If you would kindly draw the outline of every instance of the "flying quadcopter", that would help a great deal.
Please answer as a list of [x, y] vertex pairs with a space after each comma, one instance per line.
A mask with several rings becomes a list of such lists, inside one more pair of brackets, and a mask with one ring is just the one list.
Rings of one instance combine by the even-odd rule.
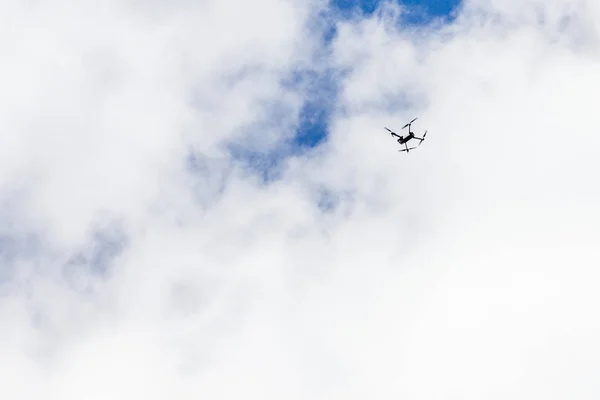
[[[398, 137], [397, 142], [400, 144], [405, 146], [405, 149], [398, 150], [399, 152], [406, 151], [407, 153], [411, 150], [416, 149], [422, 143], [426, 136], [427, 130], [424, 133], [422, 138], [417, 137], [410, 129], [411, 125], [417, 118], [415, 118], [404, 126], [402, 129], [408, 128], [409, 132], [407, 136], [402, 136], [397, 134], [386, 127], [384, 128], [387, 130], [394, 136]], [[407, 142], [412, 139], [416, 139], [420, 141], [418, 145], [408, 148]]]

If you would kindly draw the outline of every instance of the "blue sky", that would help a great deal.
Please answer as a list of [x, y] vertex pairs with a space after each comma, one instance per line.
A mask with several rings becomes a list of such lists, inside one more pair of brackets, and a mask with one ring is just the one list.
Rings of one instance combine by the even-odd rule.
[[[449, 15], [452, 11], [460, 2], [456, 0], [405, 0], [398, 3], [413, 7], [418, 7], [423, 9], [428, 17], [436, 17]], [[369, 14], [373, 12], [381, 2], [376, 0], [333, 0], [332, 4], [342, 10], [351, 9], [358, 7], [365, 13]]]

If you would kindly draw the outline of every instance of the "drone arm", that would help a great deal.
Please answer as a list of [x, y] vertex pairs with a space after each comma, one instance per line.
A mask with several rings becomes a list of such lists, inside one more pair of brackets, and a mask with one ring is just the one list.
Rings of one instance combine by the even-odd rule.
[[395, 136], [400, 138], [402, 137], [392, 131], [386, 127], [384, 128], [389, 131], [392, 136]]

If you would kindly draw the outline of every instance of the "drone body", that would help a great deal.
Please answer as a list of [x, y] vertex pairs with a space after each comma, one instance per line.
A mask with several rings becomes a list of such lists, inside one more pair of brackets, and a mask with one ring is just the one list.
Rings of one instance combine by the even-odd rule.
[[[384, 128], [389, 131], [392, 136], [398, 137], [397, 142], [400, 144], [405, 146], [405, 148], [398, 151], [404, 151], [408, 152], [411, 150], [416, 148], [422, 143], [425, 138], [427, 131], [425, 131], [422, 138], [417, 137], [410, 129], [411, 125], [417, 118], [415, 118], [405, 125], [402, 129], [408, 128], [409, 132], [407, 136], [402, 136], [397, 134], [386, 127]], [[407, 144], [411, 139], [415, 139], [419, 140], [419, 145], [409, 148]]]

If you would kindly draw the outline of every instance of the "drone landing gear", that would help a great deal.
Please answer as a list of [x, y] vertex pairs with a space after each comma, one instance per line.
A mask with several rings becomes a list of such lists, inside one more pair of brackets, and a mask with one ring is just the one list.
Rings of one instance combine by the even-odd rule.
[[422, 138], [414, 137], [416, 139], [420, 140], [419, 144], [416, 146], [409, 148], [408, 147], [406, 143], [404, 143], [406, 148], [405, 149], [397, 150], [400, 152], [407, 152], [407, 153], [411, 150], [415, 149], [421, 145], [421, 144], [425, 139], [427, 132], [426, 130]]
[[414, 138], [420, 140], [419, 146], [420, 144], [424, 139], [425, 141], [426, 133], [427, 135], [427, 131], [425, 131], [423, 137], [421, 138], [415, 136]]

